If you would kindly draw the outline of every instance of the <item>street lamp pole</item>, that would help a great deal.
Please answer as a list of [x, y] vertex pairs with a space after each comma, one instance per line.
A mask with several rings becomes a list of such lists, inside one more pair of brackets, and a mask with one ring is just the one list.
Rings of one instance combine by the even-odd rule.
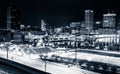
[[[77, 64], [77, 48], [75, 48], [75, 64]], [[75, 46], [77, 46], [77, 37], [75, 40]]]
[[46, 71], [46, 58], [45, 60], [45, 73]]
[[45, 62], [45, 71], [46, 73], [46, 68], [47, 64], [46, 60], [47, 56], [47, 52], [46, 51]]
[[7, 60], [8, 58], [8, 46], [7, 48]]
[[[7, 60], [8, 58], [8, 47], [6, 48], [7, 50]], [[7, 39], [3, 38], [4, 42], [5, 45], [5, 40]]]
[[29, 46], [30, 42], [30, 32], [28, 32], [28, 48], [27, 52], [28, 50], [28, 56], [30, 60], [30, 44]]
[[77, 49], [75, 48], [76, 49], [75, 54], [75, 63], [77, 63]]

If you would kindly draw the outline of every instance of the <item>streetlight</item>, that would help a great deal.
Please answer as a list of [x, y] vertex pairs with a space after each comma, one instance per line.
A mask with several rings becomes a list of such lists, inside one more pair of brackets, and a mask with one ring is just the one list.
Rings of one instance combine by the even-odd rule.
[[30, 40], [31, 34], [32, 33], [28, 32], [28, 48], [27, 50], [28, 54], [29, 59], [30, 57]]
[[[75, 64], [77, 64], [77, 48], [75, 48]], [[75, 38], [75, 46], [77, 46], [77, 38]]]
[[[6, 48], [7, 50], [7, 60], [8, 58], [8, 47]], [[3, 38], [4, 44], [5, 46], [5, 40], [7, 39]]]
[[45, 60], [45, 73], [46, 71], [46, 58]]
[[47, 53], [46, 51], [45, 62], [45, 71], [46, 73], [46, 69], [47, 61], [46, 63], [47, 57]]

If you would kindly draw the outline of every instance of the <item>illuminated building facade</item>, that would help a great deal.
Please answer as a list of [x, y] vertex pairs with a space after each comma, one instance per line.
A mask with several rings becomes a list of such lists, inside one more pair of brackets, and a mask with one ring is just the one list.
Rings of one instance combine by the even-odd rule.
[[113, 27], [114, 28], [116, 23], [115, 16], [116, 18], [116, 14], [114, 13], [107, 13], [109, 14], [104, 14], [103, 17], [103, 27]]
[[94, 14], [93, 10], [85, 10], [85, 20], [86, 30], [87, 28], [90, 33], [93, 29], [94, 16]]
[[20, 18], [20, 11], [18, 10], [17, 9], [15, 5], [12, 5], [8, 7], [7, 12], [7, 29], [11, 30], [10, 29], [16, 30], [20, 29], [20, 23], [21, 25]]

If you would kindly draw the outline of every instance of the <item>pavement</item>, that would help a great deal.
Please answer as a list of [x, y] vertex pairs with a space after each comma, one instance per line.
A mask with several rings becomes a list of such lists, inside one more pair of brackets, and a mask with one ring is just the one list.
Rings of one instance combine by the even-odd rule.
[[90, 53], [94, 54], [107, 56], [114, 57], [120, 57], [120, 51], [111, 51], [101, 50], [89, 49], [77, 49], [77, 52]]
[[[7, 55], [9, 55], [8, 59], [22, 64], [35, 68], [41, 70], [54, 74], [75, 74], [73, 73], [78, 74], [100, 74], [95, 72], [94, 72], [81, 69], [80, 68], [76, 66], [68, 67], [67, 65], [56, 63], [46, 61], [46, 64], [45, 63], [45, 61], [43, 61], [39, 59], [32, 59], [30, 55], [26, 54], [22, 55], [19, 55], [10, 53]], [[6, 53], [8, 52], [1, 50], [0, 51], [0, 57], [6, 58]], [[45, 69], [45, 64], [46, 66], [46, 67]]]
[[[99, 50], [85, 49], [78, 49], [77, 52], [78, 50], [77, 55], [77, 59], [84, 60], [86, 60], [96, 62], [106, 63], [118, 66], [120, 66], [120, 62], [118, 61], [120, 61], [120, 57], [118, 57], [120, 54], [120, 52], [112, 51], [105, 51]], [[75, 57], [76, 53], [74, 51], [70, 52], [69, 51], [67, 52], [60, 52], [62, 53], [58, 52], [52, 53], [57, 55], [59, 55], [57, 56], [63, 57], [75, 59]], [[51, 53], [50, 55], [52, 55]]]

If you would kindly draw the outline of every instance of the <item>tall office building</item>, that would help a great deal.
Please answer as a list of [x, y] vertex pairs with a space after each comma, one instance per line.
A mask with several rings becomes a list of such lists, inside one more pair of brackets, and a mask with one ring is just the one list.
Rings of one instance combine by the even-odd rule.
[[9, 29], [10, 31], [11, 27], [11, 6], [9, 6], [7, 10], [7, 29]]
[[115, 34], [116, 32], [115, 26], [116, 22], [116, 18], [115, 20], [116, 14], [114, 13], [109, 13], [107, 14], [103, 14], [103, 28], [99, 28], [99, 34]]
[[21, 25], [20, 18], [20, 11], [18, 10], [17, 9], [15, 5], [10, 5], [7, 10], [7, 29], [14, 29], [15, 30], [20, 29], [20, 23]]
[[115, 20], [116, 14], [114, 13], [110, 13], [106, 14], [103, 14], [103, 27], [113, 27], [114, 29], [116, 22], [116, 18]]
[[88, 32], [91, 32], [92, 31], [94, 26], [93, 27], [94, 18], [94, 14], [93, 10], [85, 10], [85, 25], [87, 30], [88, 28]]

